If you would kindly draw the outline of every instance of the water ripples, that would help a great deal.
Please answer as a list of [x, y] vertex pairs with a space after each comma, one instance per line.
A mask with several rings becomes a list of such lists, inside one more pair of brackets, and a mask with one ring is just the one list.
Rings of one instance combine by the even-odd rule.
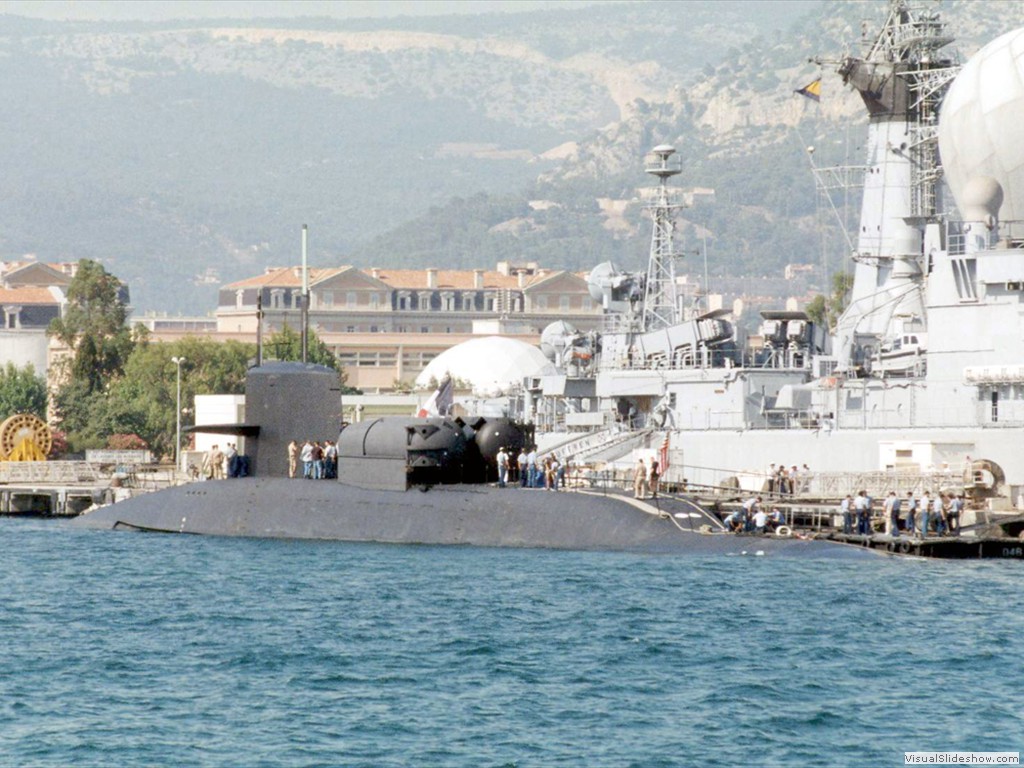
[[98, 533], [45, 522], [2, 520], [7, 547], [0, 639], [0, 763], [56, 765], [158, 764], [299, 766], [316, 765], [590, 766], [899, 765], [904, 749], [1019, 749], [1024, 695], [1019, 691], [1021, 618], [1011, 602], [1022, 572], [1019, 564], [702, 557], [681, 558], [433, 547], [402, 547]]

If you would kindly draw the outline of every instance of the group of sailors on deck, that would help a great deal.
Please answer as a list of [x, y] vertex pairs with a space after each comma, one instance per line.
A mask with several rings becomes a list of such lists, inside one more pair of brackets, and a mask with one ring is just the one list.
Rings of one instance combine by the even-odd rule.
[[514, 459], [503, 445], [496, 455], [499, 488], [517, 484], [522, 488], [543, 488], [551, 491], [555, 491], [566, 486], [566, 475], [572, 465], [568, 458], [564, 464], [552, 453], [545, 457], [539, 455], [535, 446], [531, 447], [529, 451], [524, 447]]
[[[961, 514], [964, 508], [964, 494], [924, 492], [918, 500], [910, 490], [902, 500], [894, 491], [890, 491], [883, 503], [882, 515], [886, 534], [892, 536], [904, 535], [926, 537], [933, 531], [938, 535], [959, 535]], [[843, 521], [843, 534], [871, 535], [872, 529], [873, 500], [863, 489], [854, 497], [848, 495], [840, 502], [840, 511]]]
[[801, 468], [794, 464], [789, 469], [783, 464], [776, 465], [772, 462], [767, 471], [767, 492], [782, 495], [792, 495], [798, 492], [806, 492], [810, 486], [811, 470], [805, 462]]
[[289, 478], [295, 478], [300, 465], [303, 479], [337, 479], [338, 449], [336, 443], [330, 440], [320, 441], [312, 441], [307, 439], [300, 445], [296, 440], [292, 440], [287, 448]]
[[740, 508], [733, 511], [723, 521], [730, 532], [737, 533], [752, 533], [767, 534], [774, 533], [786, 523], [782, 511], [777, 507], [772, 507], [770, 511], [766, 510], [761, 496], [754, 496], [744, 501]]

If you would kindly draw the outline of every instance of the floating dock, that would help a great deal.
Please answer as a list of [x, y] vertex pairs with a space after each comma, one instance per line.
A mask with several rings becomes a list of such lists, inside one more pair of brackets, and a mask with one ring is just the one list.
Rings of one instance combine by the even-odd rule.
[[875, 534], [870, 535], [845, 534], [832, 532], [816, 538], [856, 545], [897, 555], [913, 556], [944, 559], [1011, 559], [1024, 560], [1024, 540], [1008, 537], [938, 536], [923, 538]]

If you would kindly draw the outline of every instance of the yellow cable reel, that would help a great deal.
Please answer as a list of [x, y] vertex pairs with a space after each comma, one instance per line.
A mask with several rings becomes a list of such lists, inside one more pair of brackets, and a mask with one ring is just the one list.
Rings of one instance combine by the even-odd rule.
[[32, 414], [16, 414], [7, 418], [0, 426], [0, 455], [10, 461], [41, 461], [46, 459], [52, 445], [52, 434], [46, 423]]

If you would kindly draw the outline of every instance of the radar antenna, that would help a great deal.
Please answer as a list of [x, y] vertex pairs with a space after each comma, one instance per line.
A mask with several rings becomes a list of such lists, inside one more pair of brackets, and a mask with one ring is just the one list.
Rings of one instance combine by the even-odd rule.
[[660, 179], [653, 199], [647, 206], [653, 221], [652, 237], [644, 293], [643, 316], [643, 329], [648, 331], [670, 326], [677, 322], [678, 307], [674, 261], [683, 254], [675, 250], [673, 238], [675, 226], [674, 216], [676, 211], [684, 206], [677, 200], [677, 190], [669, 187], [668, 180], [682, 172], [681, 158], [675, 155], [676, 149], [669, 145], [659, 145], [652, 150], [645, 160], [645, 172]]

